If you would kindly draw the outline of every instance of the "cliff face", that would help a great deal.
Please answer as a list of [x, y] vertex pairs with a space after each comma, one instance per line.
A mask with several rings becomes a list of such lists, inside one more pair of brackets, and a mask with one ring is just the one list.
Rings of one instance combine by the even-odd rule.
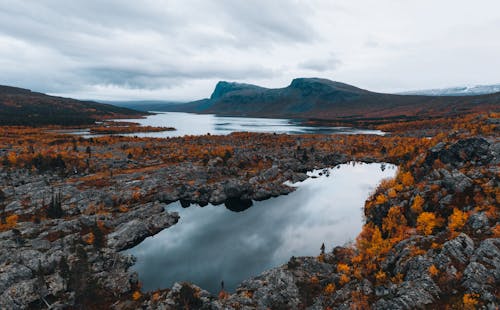
[[290, 85], [284, 88], [268, 89], [253, 85], [228, 82], [219, 82], [210, 98], [172, 107], [164, 107], [168, 110], [175, 111], [206, 113], [213, 113], [223, 115], [265, 117], [307, 118], [332, 119], [344, 119], [406, 117], [419, 117], [424, 118], [465, 113], [471, 111], [486, 111], [500, 105], [500, 94], [468, 97], [451, 97], [400, 95], [383, 94], [368, 91], [343, 83], [317, 78], [297, 78], [292, 81]]

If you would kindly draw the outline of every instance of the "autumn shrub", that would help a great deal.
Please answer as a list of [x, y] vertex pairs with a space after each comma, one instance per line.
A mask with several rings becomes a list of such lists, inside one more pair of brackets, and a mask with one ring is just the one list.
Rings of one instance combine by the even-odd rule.
[[423, 208], [424, 200], [421, 196], [417, 194], [414, 199], [412, 204], [411, 207], [412, 212], [416, 214], [419, 214], [423, 212]]
[[19, 217], [18, 215], [14, 214], [13, 215], [7, 216], [5, 219], [5, 223], [0, 222], [0, 231], [3, 231], [8, 230], [14, 228], [17, 224]]
[[435, 214], [431, 212], [423, 212], [418, 216], [417, 221], [417, 227], [416, 227], [418, 232], [425, 235], [431, 235], [434, 229], [438, 224], [438, 221]]
[[456, 208], [454, 208], [452, 213], [448, 218], [448, 228], [452, 233], [458, 231], [462, 230], [468, 218], [468, 214]]

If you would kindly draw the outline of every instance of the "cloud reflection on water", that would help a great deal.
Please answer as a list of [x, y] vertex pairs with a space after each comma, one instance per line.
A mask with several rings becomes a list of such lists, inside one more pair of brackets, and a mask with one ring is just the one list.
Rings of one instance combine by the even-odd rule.
[[317, 255], [322, 242], [326, 244], [327, 250], [353, 240], [360, 231], [363, 221], [362, 208], [365, 200], [382, 179], [395, 176], [396, 167], [388, 164], [383, 172], [380, 164], [357, 164], [355, 165], [341, 165], [339, 169], [331, 169], [329, 177], [310, 178], [296, 185], [298, 190], [290, 194], [255, 203], [252, 207], [241, 212], [231, 212], [222, 205], [216, 206], [209, 205], [204, 207], [193, 206], [183, 209], [178, 202], [169, 205], [166, 210], [179, 212], [180, 217], [179, 223], [144, 241], [134, 248], [127, 251], [139, 259], [132, 269], [138, 272], [145, 290], [170, 287], [175, 281], [190, 281], [214, 293], [218, 291], [222, 279], [227, 289], [234, 290], [242, 280], [259, 274], [267, 269], [286, 263], [291, 256], [306, 256]]

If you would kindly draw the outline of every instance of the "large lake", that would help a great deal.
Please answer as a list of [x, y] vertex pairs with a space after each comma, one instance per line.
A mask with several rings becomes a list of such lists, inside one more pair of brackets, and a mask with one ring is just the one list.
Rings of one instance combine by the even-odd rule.
[[158, 114], [148, 116], [142, 119], [125, 119], [116, 121], [129, 121], [138, 123], [145, 126], [156, 126], [173, 127], [177, 129], [176, 131], [157, 132], [147, 133], [135, 133], [130, 135], [142, 137], [172, 137], [188, 135], [204, 135], [208, 133], [216, 135], [223, 135], [239, 131], [259, 132], [282, 133], [293, 134], [316, 133], [324, 133], [329, 134], [333, 133], [344, 134], [370, 134], [383, 135], [384, 133], [379, 130], [369, 130], [344, 127], [305, 126], [297, 120], [264, 118], [232, 117], [226, 117], [209, 114], [201, 114], [174, 112], [153, 112]]
[[395, 165], [352, 163], [338, 166], [327, 170], [329, 175], [319, 176], [319, 170], [309, 174], [317, 176], [295, 184], [297, 190], [287, 195], [255, 203], [252, 207], [241, 212], [229, 211], [224, 205], [182, 208], [179, 203], [169, 204], [166, 210], [180, 213], [180, 219], [177, 224], [144, 241], [126, 252], [138, 257], [137, 263], [131, 268], [137, 272], [145, 290], [170, 287], [175, 281], [190, 281], [214, 293], [219, 292], [221, 280], [225, 282], [226, 289], [233, 290], [244, 280], [287, 262], [291, 256], [319, 256], [321, 244], [324, 242], [328, 250], [354, 240], [362, 228], [364, 202], [382, 179], [394, 177], [396, 170]]

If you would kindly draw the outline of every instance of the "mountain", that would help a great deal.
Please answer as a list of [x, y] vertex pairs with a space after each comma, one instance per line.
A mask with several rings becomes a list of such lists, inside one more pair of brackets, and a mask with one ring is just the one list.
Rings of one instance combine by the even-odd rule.
[[134, 117], [148, 114], [127, 108], [118, 107], [108, 104], [103, 104], [90, 101], [82, 101], [73, 99], [51, 96], [21, 88], [0, 85], [0, 125], [28, 125], [32, 126], [41, 125], [78, 125], [91, 124], [98, 120], [113, 118]]
[[443, 96], [472, 96], [477, 95], [490, 94], [500, 92], [500, 84], [495, 84], [493, 85], [485, 85], [465, 86], [437, 89], [420, 90], [404, 92], [399, 94], [408, 95], [420, 95]]
[[143, 100], [121, 101], [113, 101], [95, 100], [96, 102], [114, 105], [115, 106], [123, 107], [131, 109], [145, 112], [152, 111], [168, 111], [168, 107], [172, 105], [176, 105], [186, 103], [184, 102], [169, 101], [157, 100]]
[[298, 78], [293, 80], [289, 86], [283, 88], [273, 89], [265, 88], [253, 85], [227, 82], [222, 81], [217, 84], [210, 98], [179, 105], [165, 107], [169, 111], [174, 111], [204, 113], [211, 113], [230, 116], [243, 116], [289, 118], [309, 118], [335, 120], [373, 119], [380, 118], [417, 118], [450, 115], [473, 111], [479, 111], [498, 110], [500, 106], [500, 93], [487, 95], [466, 97], [401, 95], [377, 93], [355, 87], [351, 85], [320, 78]]

